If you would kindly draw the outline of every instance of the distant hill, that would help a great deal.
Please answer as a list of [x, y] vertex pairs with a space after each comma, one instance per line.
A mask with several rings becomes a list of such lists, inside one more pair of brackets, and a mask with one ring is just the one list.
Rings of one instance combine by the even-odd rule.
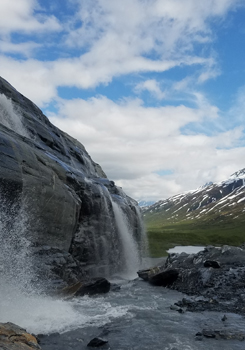
[[140, 200], [139, 202], [138, 200], [138, 205], [142, 208], [146, 209], [150, 207], [151, 205], [155, 203], [155, 201], [148, 201]]
[[165, 244], [168, 240], [175, 244], [232, 244], [237, 245], [245, 241], [245, 168], [231, 175], [227, 180], [219, 183], [209, 183], [195, 190], [185, 193], [176, 195], [167, 199], [159, 201], [147, 208], [143, 208], [144, 216], [150, 239], [157, 234], [158, 239], [160, 239], [160, 234], [164, 234]]

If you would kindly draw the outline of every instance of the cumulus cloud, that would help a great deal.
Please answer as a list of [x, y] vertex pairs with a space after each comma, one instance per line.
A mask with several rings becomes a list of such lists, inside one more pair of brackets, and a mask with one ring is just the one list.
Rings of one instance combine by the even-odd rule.
[[[48, 16], [44, 11], [40, 11], [42, 3], [35, 0], [19, 0], [15, 2], [4, 0], [0, 4], [1, 21], [0, 30], [3, 40], [0, 48], [2, 52], [13, 53], [20, 53], [30, 58], [24, 61], [9, 60], [5, 71], [5, 78], [15, 83], [18, 79], [17, 85], [24, 93], [29, 92], [28, 97], [43, 105], [55, 97], [58, 86], [74, 86], [85, 89], [98, 86], [100, 84], [109, 84], [114, 77], [131, 74], [153, 72], [163, 72], [176, 67], [192, 66], [201, 71], [197, 82], [201, 83], [219, 74], [214, 53], [206, 50], [204, 55], [200, 49], [194, 50], [196, 43], [202, 46], [213, 38], [209, 23], [212, 18], [224, 18], [228, 10], [236, 8], [239, 0], [208, 0], [204, 3], [196, 0], [153, 0], [149, 1], [127, 0], [123, 2], [110, 0], [69, 0], [77, 8], [72, 15], [62, 18], [62, 22], [52, 15]], [[37, 49], [42, 50], [42, 46], [46, 46], [46, 39], [40, 46], [39, 33], [61, 31], [57, 49], [60, 55], [54, 60], [39, 61]], [[158, 81], [154, 83], [151, 79], [144, 86], [159, 99], [163, 97]], [[9, 35], [14, 32], [28, 34], [26, 39], [19, 43], [12, 42]], [[28, 92], [26, 85], [26, 70], [30, 71], [29, 83], [31, 87]], [[38, 35], [33, 37], [31, 43], [28, 37], [30, 33]], [[36, 82], [39, 87], [35, 90], [32, 83]], [[54, 50], [56, 41], [51, 43]], [[18, 78], [12, 79], [16, 74]]]
[[34, 11], [39, 7], [37, 0], [19, 0], [17, 1], [1, 0], [0, 5], [0, 12], [1, 16], [0, 27], [0, 34], [5, 35], [15, 31], [29, 33], [33, 31], [37, 32], [59, 30], [62, 28], [54, 16], [35, 15]]
[[0, 67], [4, 67], [4, 72], [1, 73], [5, 79], [9, 81], [13, 86], [30, 99], [34, 102], [40, 107], [44, 107], [46, 103], [50, 101], [56, 97], [57, 93], [56, 86], [54, 81], [52, 81], [52, 77], [50, 74], [50, 68], [48, 63], [38, 61], [33, 59], [23, 60], [18, 61], [9, 57], [3, 56], [0, 55]]
[[141, 92], [145, 90], [148, 91], [154, 96], [158, 99], [160, 100], [165, 98], [166, 94], [161, 90], [160, 83], [158, 82], [154, 79], [150, 79], [148, 80], [147, 80], [137, 84], [135, 88], [136, 92]]
[[[50, 120], [61, 129], [72, 135], [85, 145], [88, 151], [96, 162], [100, 163], [107, 174], [126, 190], [128, 194], [136, 198], [158, 199], [167, 197], [176, 193], [197, 187], [211, 180], [220, 180], [229, 175], [228, 171], [227, 162], [233, 154], [233, 171], [242, 166], [242, 158], [238, 157], [245, 152], [245, 148], [236, 148], [236, 143], [242, 135], [242, 130], [238, 129], [224, 132], [218, 132], [212, 136], [201, 134], [186, 135], [181, 133], [181, 128], [191, 122], [197, 122], [201, 123], [208, 118], [213, 118], [213, 106], [206, 104], [197, 108], [190, 108], [183, 106], [170, 106], [154, 108], [143, 106], [142, 101], [138, 99], [126, 100], [116, 103], [104, 97], [97, 97], [87, 101], [79, 99], [70, 101], [60, 100], [58, 115], [50, 115]], [[158, 174], [165, 169], [171, 169], [173, 174], [162, 176]], [[220, 169], [224, 168], [224, 172], [220, 175]]]
[[[222, 180], [232, 172], [244, 166], [243, 161], [245, 151], [241, 144], [244, 130], [236, 123], [223, 123], [221, 112], [215, 105], [210, 103], [200, 90], [202, 84], [220, 74], [217, 55], [210, 47], [214, 37], [210, 23], [215, 20], [223, 20], [228, 12], [237, 8], [243, 2], [239, 0], [206, 0], [205, 2], [193, 0], [127, 0], [123, 1], [107, 0], [67, 0], [73, 10], [60, 17], [58, 11], [51, 15], [40, 0], [19, 0], [15, 3], [8, 0], [2, 0], [0, 4], [1, 21], [0, 26], [0, 65], [3, 77], [40, 107], [45, 107], [51, 102], [56, 102], [59, 111], [55, 114], [49, 113], [50, 119], [59, 127], [78, 139], [84, 144], [95, 161], [99, 162], [112, 180], [116, 180], [132, 197], [152, 199], [163, 198], [185, 190], [197, 187], [208, 181]], [[131, 75], [133, 79], [128, 85], [131, 94], [150, 93], [159, 105], [171, 100], [172, 106], [147, 107], [141, 99], [134, 97], [113, 101], [103, 95], [86, 100], [81, 99], [63, 100], [59, 97], [58, 87], [76, 87], [80, 89], [96, 88], [101, 84], [108, 85], [117, 77]], [[175, 69], [179, 71], [188, 66], [188, 75], [173, 76], [171, 81], [166, 82], [156, 74]], [[237, 98], [237, 106], [230, 111], [232, 118], [237, 114], [242, 121], [243, 111], [244, 92], [242, 89]], [[52, 50], [52, 57], [42, 55], [48, 44]], [[21, 35], [22, 41], [13, 41], [13, 34]], [[53, 38], [56, 32], [61, 33], [56, 42]], [[41, 39], [46, 33], [50, 34], [45, 41]], [[23, 59], [17, 59], [15, 54], [21, 54]]]
[[6, 40], [2, 40], [1, 42], [0, 40], [0, 52], [9, 54], [14, 53], [20, 54], [24, 57], [31, 57], [34, 50], [35, 50], [40, 47], [40, 44], [35, 43], [35, 42], [15, 43], [11, 43], [11, 42]]

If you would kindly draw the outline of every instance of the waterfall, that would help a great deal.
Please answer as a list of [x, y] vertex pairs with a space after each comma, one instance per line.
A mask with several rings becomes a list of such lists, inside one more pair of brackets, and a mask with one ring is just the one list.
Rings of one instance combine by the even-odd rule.
[[0, 123], [7, 127], [8, 128], [23, 136], [28, 137], [28, 134], [22, 122], [22, 117], [21, 115], [13, 104], [11, 100], [7, 98], [4, 94], [0, 94]]
[[122, 266], [122, 271], [127, 277], [131, 277], [136, 276], [136, 273], [140, 266], [140, 257], [137, 245], [134, 239], [133, 234], [126, 217], [119, 205], [114, 201], [112, 201], [112, 206], [115, 218], [115, 220], [121, 243], [122, 252], [124, 257], [123, 262], [124, 266]]
[[140, 255], [142, 259], [141, 268], [145, 268], [149, 266], [150, 265], [149, 250], [148, 239], [142, 216], [140, 209], [138, 205], [135, 206], [135, 207], [137, 215], [137, 225], [139, 232], [140, 230], [139, 245]]
[[27, 238], [28, 217], [26, 214], [25, 206], [21, 198], [11, 205], [7, 203], [5, 198], [1, 195], [0, 198], [0, 239], [1, 243], [0, 248], [0, 264], [1, 286], [4, 284], [10, 285], [15, 288], [17, 287], [21, 292], [30, 292], [33, 279], [32, 270], [32, 259], [29, 248], [30, 244]]

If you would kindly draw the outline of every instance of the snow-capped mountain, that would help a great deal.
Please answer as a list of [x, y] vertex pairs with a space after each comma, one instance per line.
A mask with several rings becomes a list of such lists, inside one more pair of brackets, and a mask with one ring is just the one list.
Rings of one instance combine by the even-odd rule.
[[217, 221], [215, 222], [229, 221], [239, 219], [245, 222], [245, 168], [234, 173], [225, 181], [218, 183], [210, 183], [190, 192], [176, 195], [167, 199], [159, 201], [145, 209], [143, 208], [144, 215], [147, 221], [157, 221], [168, 224], [180, 222], [192, 222], [203, 221], [208, 222]]

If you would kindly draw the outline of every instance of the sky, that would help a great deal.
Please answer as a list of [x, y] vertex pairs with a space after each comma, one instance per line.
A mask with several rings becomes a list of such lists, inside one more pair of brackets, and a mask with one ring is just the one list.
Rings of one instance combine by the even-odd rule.
[[138, 200], [158, 200], [199, 187], [210, 181], [215, 182], [224, 180], [236, 171], [245, 167], [245, 0], [239, 0], [69, 0], [0, 0], [0, 75], [38, 106], [58, 128], [68, 133], [83, 144], [94, 161], [100, 164], [107, 175], [130, 196]]

